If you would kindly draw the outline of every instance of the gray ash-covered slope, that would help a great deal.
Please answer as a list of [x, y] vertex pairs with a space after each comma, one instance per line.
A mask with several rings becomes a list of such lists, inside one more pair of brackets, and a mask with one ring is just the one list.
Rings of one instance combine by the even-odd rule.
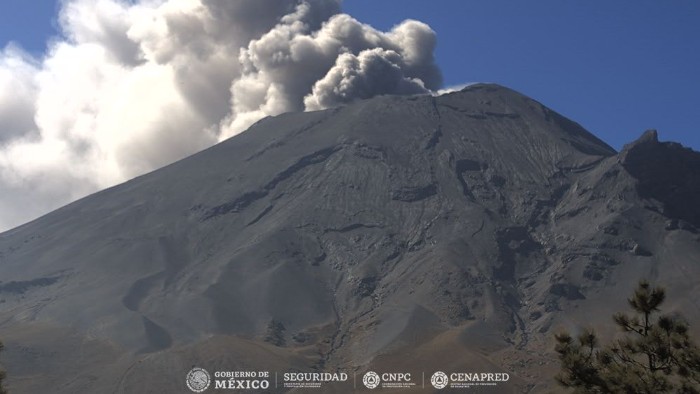
[[651, 131], [619, 153], [577, 125], [533, 100], [500, 86], [479, 84], [445, 96], [380, 97], [332, 110], [267, 117], [240, 135], [175, 164], [78, 201], [0, 236], [0, 334], [7, 347], [3, 355], [13, 392], [115, 392], [180, 392], [184, 374], [194, 364], [213, 370], [259, 369], [284, 370], [382, 369], [424, 371], [438, 370], [508, 372], [512, 378], [505, 390], [541, 392], [551, 388], [556, 362], [552, 355], [552, 332], [560, 327], [609, 326], [611, 313], [625, 308], [625, 296], [643, 276], [669, 287], [669, 306], [682, 310], [692, 323], [700, 323], [699, 238], [700, 154], [673, 143], [660, 143]]

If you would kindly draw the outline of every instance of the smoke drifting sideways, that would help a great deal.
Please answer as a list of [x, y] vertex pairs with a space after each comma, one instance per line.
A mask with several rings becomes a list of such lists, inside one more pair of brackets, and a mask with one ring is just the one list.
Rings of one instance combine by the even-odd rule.
[[33, 58], [12, 43], [0, 51], [0, 231], [11, 228], [87, 194], [146, 173], [239, 133], [261, 118], [290, 111], [318, 110], [382, 94], [434, 93], [442, 84], [441, 73], [434, 60], [436, 33], [426, 24], [408, 19], [385, 33], [341, 13], [341, 0], [63, 0], [57, 19], [63, 36], [53, 38], [43, 59]]

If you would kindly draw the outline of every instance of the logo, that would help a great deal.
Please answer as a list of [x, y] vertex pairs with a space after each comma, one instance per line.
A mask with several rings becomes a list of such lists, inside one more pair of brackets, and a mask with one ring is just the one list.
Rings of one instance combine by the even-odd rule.
[[447, 374], [441, 371], [437, 371], [432, 375], [431, 379], [431, 383], [435, 389], [442, 389], [446, 387], [447, 387], [449, 381], [448, 378]]
[[188, 373], [186, 377], [186, 383], [188, 388], [192, 391], [196, 393], [201, 393], [205, 391], [209, 386], [211, 382], [211, 378], [209, 374], [205, 369], [196, 367], [191, 369]]
[[320, 388], [324, 385], [348, 381], [348, 374], [343, 372], [328, 373], [314, 372], [288, 372], [283, 374], [283, 386], [286, 388]]
[[452, 389], [462, 389], [483, 386], [496, 386], [509, 380], [509, 375], [506, 373], [480, 372], [460, 372], [447, 374], [441, 371], [436, 371], [431, 378], [431, 384], [437, 389], [442, 389], [448, 387]]
[[270, 386], [270, 375], [269, 371], [216, 371], [214, 374], [214, 390], [267, 390]]
[[376, 372], [370, 371], [366, 373], [365, 373], [362, 380], [364, 385], [368, 388], [370, 389], [374, 389], [379, 386], [380, 382], [380, 378], [378, 374]]

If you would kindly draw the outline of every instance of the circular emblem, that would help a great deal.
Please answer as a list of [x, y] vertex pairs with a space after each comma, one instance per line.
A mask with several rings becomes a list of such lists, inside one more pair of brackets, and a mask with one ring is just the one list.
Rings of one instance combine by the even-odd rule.
[[435, 389], [442, 389], [446, 387], [447, 387], [449, 381], [446, 373], [439, 371], [437, 371], [432, 375], [431, 379], [431, 383]]
[[376, 372], [370, 371], [366, 373], [365, 373], [362, 380], [364, 385], [369, 389], [373, 389], [379, 386], [380, 382], [380, 378], [378, 374]]
[[196, 367], [191, 369], [188, 373], [186, 377], [186, 383], [188, 388], [192, 391], [196, 393], [201, 393], [205, 391], [209, 386], [211, 382], [211, 378], [209, 374], [205, 369]]

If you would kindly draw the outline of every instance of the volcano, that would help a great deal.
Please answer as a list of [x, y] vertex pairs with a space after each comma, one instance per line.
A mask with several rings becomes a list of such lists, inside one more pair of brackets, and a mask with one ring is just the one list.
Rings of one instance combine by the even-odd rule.
[[11, 393], [96, 393], [187, 392], [184, 377], [194, 364], [208, 370], [347, 371], [351, 376], [369, 370], [431, 374], [438, 370], [508, 373], [510, 379], [492, 392], [544, 392], [557, 389], [552, 377], [558, 368], [552, 335], [558, 330], [592, 326], [612, 335], [611, 313], [626, 309], [626, 297], [643, 277], [668, 288], [668, 307], [682, 312], [695, 328], [700, 322], [700, 261], [700, 154], [675, 143], [661, 142], [652, 130], [618, 152], [572, 121], [536, 101], [507, 88], [491, 84], [478, 84], [441, 96], [383, 96], [324, 111], [286, 114], [261, 120], [244, 133], [176, 163], [85, 198], [0, 235], [0, 336], [6, 347], [2, 354]]

